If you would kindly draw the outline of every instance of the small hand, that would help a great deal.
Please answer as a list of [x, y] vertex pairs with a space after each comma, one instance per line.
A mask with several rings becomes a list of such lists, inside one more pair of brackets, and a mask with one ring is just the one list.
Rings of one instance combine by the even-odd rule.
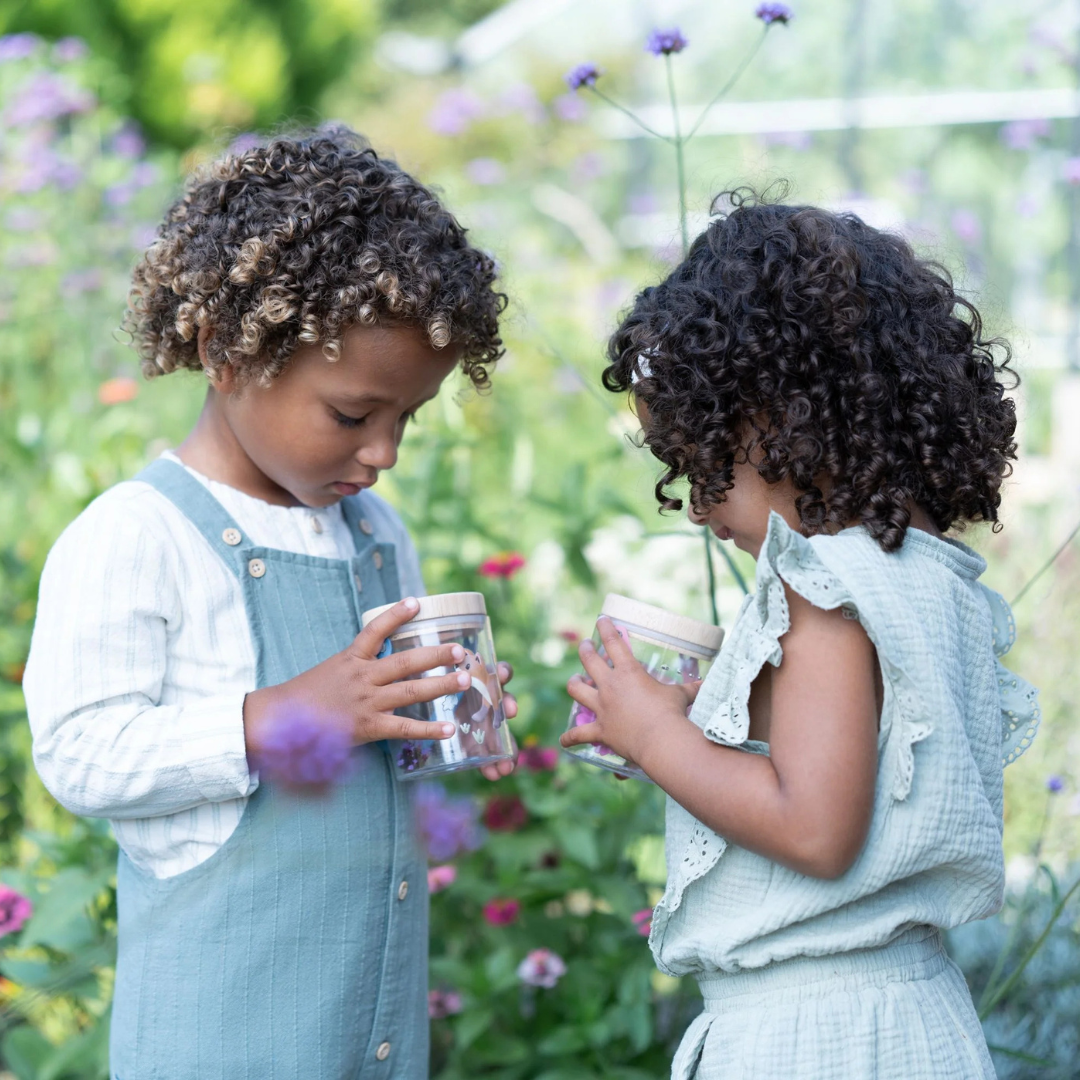
[[685, 718], [688, 705], [695, 699], [700, 683], [663, 684], [654, 679], [636, 659], [610, 619], [602, 616], [596, 624], [608, 659], [602, 658], [588, 638], [579, 645], [579, 655], [589, 680], [576, 675], [570, 679], [567, 688], [570, 696], [597, 716], [594, 722], [571, 728], [559, 738], [564, 747], [586, 744], [604, 744], [628, 760], [640, 763], [657, 731], [656, 725], [669, 715]]
[[[483, 776], [489, 780], [495, 781], [509, 775], [513, 772], [516, 766], [517, 746], [512, 733], [508, 731], [514, 755], [514, 759], [484, 766], [480, 770]], [[512, 695], [503, 693], [503, 710], [506, 720], [517, 716], [518, 709], [516, 698]], [[497, 670], [497, 675], [501, 686], [505, 686], [513, 676], [513, 671], [511, 665], [505, 662], [499, 662]]]

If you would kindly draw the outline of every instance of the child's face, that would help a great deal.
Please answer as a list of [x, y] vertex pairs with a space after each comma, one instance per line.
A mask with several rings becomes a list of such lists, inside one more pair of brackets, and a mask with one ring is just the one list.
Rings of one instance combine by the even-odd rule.
[[724, 500], [716, 504], [704, 515], [697, 515], [691, 506], [688, 510], [688, 517], [693, 523], [707, 526], [722, 540], [733, 540], [737, 547], [757, 557], [766, 535], [770, 511], [775, 511], [797, 530], [800, 524], [795, 504], [795, 491], [790, 483], [770, 484], [763, 480], [756, 468], [748, 462], [734, 464], [733, 475], [734, 486], [726, 492]]
[[419, 407], [436, 396], [441, 384], [458, 363], [456, 349], [435, 350], [420, 329], [388, 326], [354, 326], [343, 336], [340, 360], [328, 361], [318, 344], [298, 347], [285, 371], [266, 388], [253, 385], [237, 388], [228, 369], [213, 387], [214, 402], [237, 452], [248, 459], [240, 465], [248, 472], [255, 487], [266, 489], [269, 500], [324, 507], [375, 483], [381, 470], [393, 468], [406, 424]]

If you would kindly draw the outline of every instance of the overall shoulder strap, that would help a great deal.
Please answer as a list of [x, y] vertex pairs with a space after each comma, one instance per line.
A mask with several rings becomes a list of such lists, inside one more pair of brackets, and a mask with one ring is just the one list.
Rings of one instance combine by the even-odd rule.
[[355, 495], [344, 498], [341, 503], [343, 516], [352, 536], [357, 554], [361, 553], [367, 546], [373, 543], [373, 524], [365, 514], [360, 495]]
[[246, 538], [232, 517], [203, 484], [178, 463], [160, 457], [146, 467], [134, 479], [150, 484], [173, 503], [194, 525], [231, 570], [240, 577], [241, 561], [240, 549]]

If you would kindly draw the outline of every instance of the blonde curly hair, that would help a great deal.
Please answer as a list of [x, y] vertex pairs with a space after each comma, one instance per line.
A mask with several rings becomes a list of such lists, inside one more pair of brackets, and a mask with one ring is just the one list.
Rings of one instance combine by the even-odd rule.
[[380, 157], [360, 135], [336, 125], [301, 134], [275, 137], [263, 145], [227, 155], [193, 176], [159, 228], [156, 238], [136, 267], [124, 322], [148, 379], [182, 368], [201, 370], [197, 331], [209, 326], [214, 332], [206, 347], [210, 375], [229, 365], [240, 380], [266, 385], [284, 370], [300, 344], [321, 344], [328, 360], [339, 359], [342, 335], [352, 326], [384, 323], [420, 327], [434, 348], [459, 347], [463, 369], [478, 389], [489, 384], [488, 367], [504, 353], [497, 324], [507, 297], [494, 289], [496, 270], [492, 257], [468, 244], [465, 230], [432, 193], [392, 161]]

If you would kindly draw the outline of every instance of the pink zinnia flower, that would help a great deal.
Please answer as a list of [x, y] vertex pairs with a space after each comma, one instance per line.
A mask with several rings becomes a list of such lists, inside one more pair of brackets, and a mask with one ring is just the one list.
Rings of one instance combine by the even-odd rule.
[[7, 886], [0, 884], [0, 937], [15, 932], [21, 929], [33, 913], [33, 905], [26, 897]]
[[128, 377], [117, 377], [105, 381], [99, 386], [97, 395], [100, 403], [107, 406], [111, 406], [132, 401], [138, 395], [138, 385], [135, 379]]
[[518, 978], [527, 985], [549, 989], [554, 988], [558, 981], [566, 972], [567, 968], [561, 957], [546, 948], [540, 948], [529, 952], [517, 969]]
[[484, 919], [491, 925], [496, 926], [510, 925], [516, 921], [520, 912], [520, 902], [515, 899], [495, 899], [484, 905], [482, 911]]
[[462, 1012], [462, 999], [460, 993], [454, 990], [431, 989], [428, 996], [429, 1019], [440, 1019]]
[[517, 552], [500, 552], [484, 561], [477, 570], [483, 576], [510, 579], [527, 564], [524, 556]]
[[429, 893], [437, 893], [453, 884], [456, 879], [457, 873], [456, 866], [449, 864], [430, 867], [427, 874]]
[[632, 915], [632, 921], [637, 929], [638, 933], [643, 936], [648, 937], [651, 931], [651, 921], [653, 914], [653, 908], [648, 908], [638, 911]]
[[534, 772], [552, 771], [556, 768], [558, 760], [558, 749], [551, 747], [532, 746], [523, 748], [519, 753], [518, 765]]

